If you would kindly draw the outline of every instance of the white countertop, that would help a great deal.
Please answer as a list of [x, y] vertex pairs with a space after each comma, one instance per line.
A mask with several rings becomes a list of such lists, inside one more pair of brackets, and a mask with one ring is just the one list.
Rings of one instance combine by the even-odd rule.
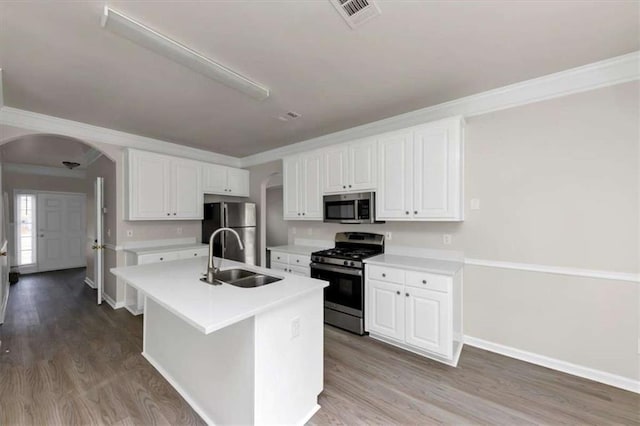
[[[329, 285], [327, 282], [249, 265], [224, 259], [221, 269], [227, 269], [237, 267], [261, 272], [272, 276], [283, 277], [283, 280], [256, 288], [240, 288], [228, 284], [212, 285], [199, 281], [202, 275], [206, 270], [207, 258], [195, 258], [110, 269], [114, 274], [202, 332], [208, 334], [273, 308], [314, 290], [319, 290]], [[216, 265], [221, 260], [216, 258]]]
[[464, 266], [463, 262], [444, 260], [429, 258], [414, 257], [389, 254], [382, 254], [363, 260], [367, 264], [394, 267], [450, 276], [454, 275]]
[[282, 252], [292, 254], [306, 255], [309, 256], [316, 251], [324, 250], [329, 247], [316, 247], [300, 245], [284, 245], [282, 246], [274, 246], [268, 247], [268, 250]]
[[192, 243], [190, 244], [180, 244], [159, 246], [138, 248], [129, 248], [123, 250], [130, 252], [140, 255], [162, 253], [173, 251], [177, 251], [195, 249], [208, 248], [208, 244], [198, 243]]

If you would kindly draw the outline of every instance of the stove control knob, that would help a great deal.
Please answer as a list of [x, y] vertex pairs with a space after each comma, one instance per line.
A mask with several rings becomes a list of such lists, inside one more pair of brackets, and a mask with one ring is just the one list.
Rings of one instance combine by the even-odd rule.
[[318, 258], [319, 263], [320, 262], [324, 262], [326, 260], [323, 258]]
[[350, 266], [353, 266], [351, 267], [355, 266], [355, 262], [351, 261], [350, 264]]
[[348, 261], [344, 261], [343, 264], [346, 266], [348, 266], [349, 262]]

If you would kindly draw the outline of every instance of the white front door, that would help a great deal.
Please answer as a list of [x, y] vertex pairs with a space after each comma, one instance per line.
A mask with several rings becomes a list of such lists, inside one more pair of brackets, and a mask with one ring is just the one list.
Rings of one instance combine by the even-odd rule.
[[85, 266], [86, 262], [84, 251], [85, 227], [85, 196], [80, 194], [37, 193], [37, 226], [38, 230], [37, 249], [38, 271], [44, 271], [80, 267]]

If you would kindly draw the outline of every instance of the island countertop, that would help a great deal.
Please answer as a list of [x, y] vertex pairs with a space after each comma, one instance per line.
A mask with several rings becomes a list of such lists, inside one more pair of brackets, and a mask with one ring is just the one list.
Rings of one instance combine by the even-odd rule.
[[[241, 288], [228, 284], [212, 285], [199, 281], [206, 269], [207, 258], [196, 258], [124, 267], [112, 268], [112, 273], [194, 327], [204, 333], [208, 334], [273, 308], [314, 290], [320, 290], [329, 285], [326, 281], [303, 277], [228, 260], [223, 260], [220, 269], [241, 268], [283, 278], [283, 280], [259, 287], [251, 288]], [[215, 258], [216, 266], [220, 259]]]

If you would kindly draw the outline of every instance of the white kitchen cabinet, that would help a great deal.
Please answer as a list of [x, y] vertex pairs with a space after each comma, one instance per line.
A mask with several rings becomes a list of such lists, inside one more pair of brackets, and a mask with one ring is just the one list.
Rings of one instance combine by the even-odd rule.
[[402, 341], [404, 336], [405, 313], [403, 285], [373, 280], [369, 280], [367, 288], [369, 304], [366, 311], [369, 316], [368, 325], [369, 332], [373, 332], [397, 340]]
[[211, 164], [203, 164], [203, 177], [203, 192], [206, 194], [214, 194], [249, 197], [249, 179], [250, 175], [248, 170], [241, 169], [219, 165]]
[[453, 366], [457, 365], [462, 345], [462, 276], [461, 269], [452, 276], [378, 265], [367, 264], [365, 268], [365, 329], [372, 337]]
[[322, 190], [323, 160], [322, 153], [315, 151], [306, 154], [288, 157], [283, 160], [283, 214], [285, 220], [322, 220], [323, 216]]
[[310, 265], [311, 261], [310, 256], [297, 254], [292, 254], [270, 250], [270, 269], [291, 273], [295, 275], [310, 277]]
[[[130, 266], [171, 261], [196, 257], [204, 257], [208, 256], [208, 246], [199, 244], [195, 244], [192, 246], [177, 246], [173, 247], [169, 246], [161, 248], [155, 247], [124, 250], [126, 266]], [[132, 287], [125, 283], [124, 290], [125, 308], [134, 315], [140, 315], [144, 309], [144, 295]]]
[[448, 293], [439, 292], [431, 290], [405, 287], [406, 308], [405, 339], [406, 343], [415, 347], [447, 357], [451, 356], [452, 345], [447, 344], [451, 339], [449, 326], [450, 300]]
[[463, 220], [463, 194], [462, 181], [463, 161], [462, 118], [455, 117], [383, 135], [378, 138], [379, 185], [377, 197], [376, 218], [380, 220], [400, 220], [459, 221]]
[[377, 158], [376, 140], [372, 138], [354, 142], [332, 146], [323, 150], [324, 164], [324, 193], [337, 193], [372, 190], [375, 190], [377, 182]]
[[125, 210], [126, 220], [191, 220], [202, 219], [203, 197], [201, 186], [201, 170], [198, 162], [143, 151], [129, 150], [127, 154], [126, 179], [127, 197], [126, 195], [127, 206]]

